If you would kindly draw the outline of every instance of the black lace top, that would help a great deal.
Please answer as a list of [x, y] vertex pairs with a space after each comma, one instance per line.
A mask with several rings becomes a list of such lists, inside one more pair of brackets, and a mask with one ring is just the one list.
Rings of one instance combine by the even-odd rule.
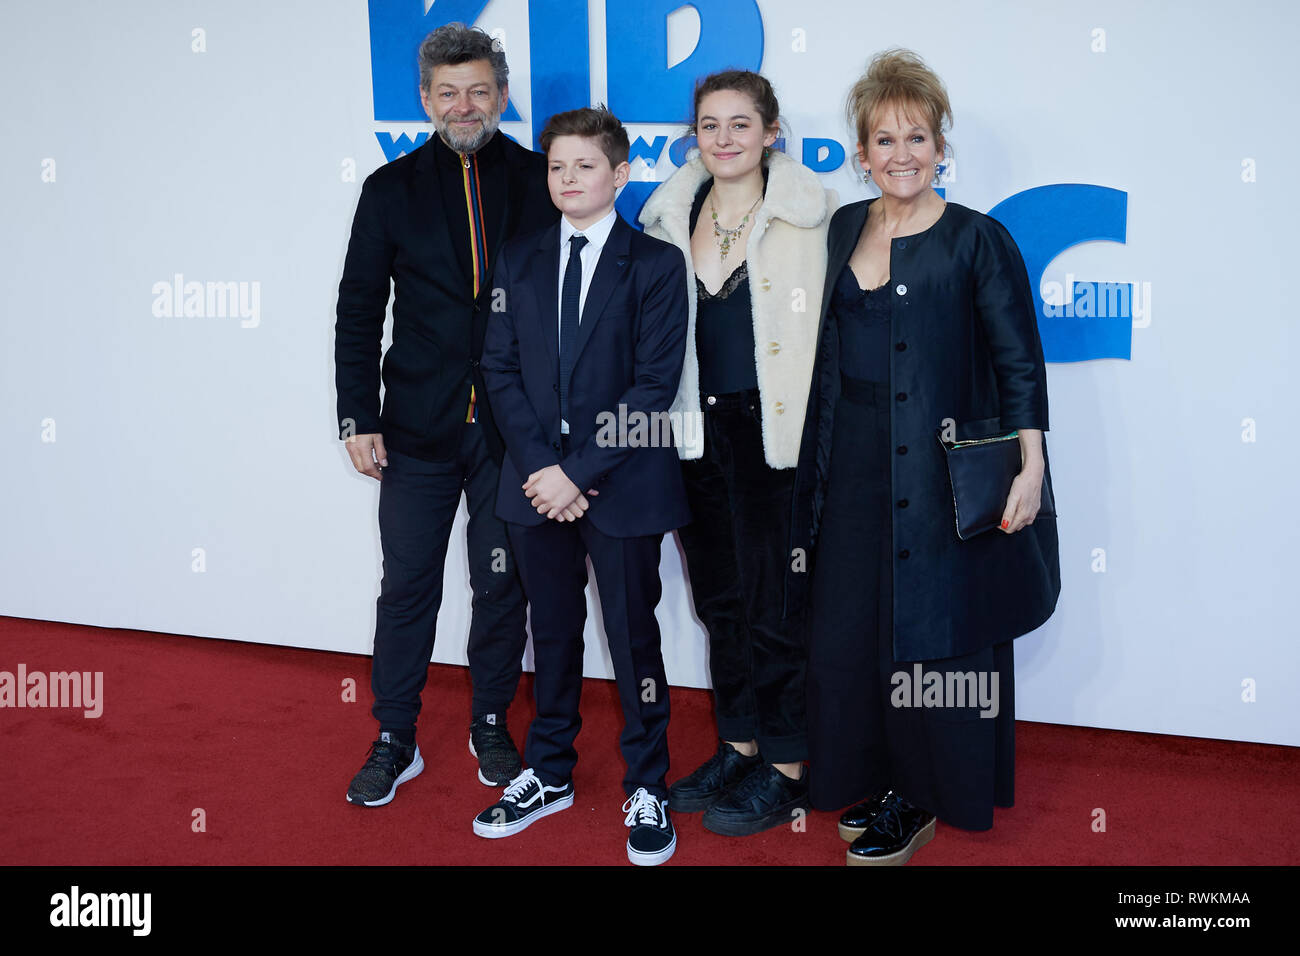
[[889, 382], [889, 355], [891, 307], [889, 281], [875, 289], [862, 291], [852, 270], [847, 264], [838, 278], [832, 295], [831, 308], [837, 321], [840, 341], [840, 371], [850, 377], [868, 381]]
[[[696, 331], [696, 353], [698, 358], [700, 391], [706, 394], [725, 394], [757, 388], [756, 365], [751, 298], [746, 263], [743, 258], [715, 294], [710, 294], [697, 275], [695, 281], [697, 300]], [[704, 182], [697, 193], [691, 213], [690, 229], [693, 233], [706, 196], [713, 182], [710, 178]]]

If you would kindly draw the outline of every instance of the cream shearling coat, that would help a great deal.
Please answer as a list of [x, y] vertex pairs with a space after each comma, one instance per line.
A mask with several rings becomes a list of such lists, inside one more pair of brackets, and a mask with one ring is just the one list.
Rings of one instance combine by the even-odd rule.
[[[827, 259], [827, 227], [838, 200], [834, 190], [823, 190], [816, 174], [778, 150], [771, 153], [765, 198], [755, 215], [748, 239], [746, 257], [752, 306], [757, 381], [761, 404], [762, 437], [766, 464], [775, 469], [793, 468], [797, 463], [815, 353]], [[690, 211], [698, 189], [710, 176], [697, 154], [652, 193], [638, 217], [647, 234], [673, 243], [683, 252], [687, 266], [689, 317], [684, 366], [672, 413], [684, 425], [678, 436], [678, 454], [683, 459], [701, 459], [704, 445], [700, 414], [699, 367], [696, 346], [696, 290], [689, 231]]]

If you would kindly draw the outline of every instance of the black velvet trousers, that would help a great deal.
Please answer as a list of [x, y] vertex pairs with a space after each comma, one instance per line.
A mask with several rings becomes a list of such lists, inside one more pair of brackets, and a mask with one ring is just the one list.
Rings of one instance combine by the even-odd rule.
[[756, 740], [765, 760], [775, 763], [797, 762], [807, 758], [805, 702], [805, 650], [800, 619], [782, 620], [783, 583], [788, 554], [794, 469], [771, 469], [764, 458], [758, 391], [703, 397], [704, 457], [683, 462], [683, 473], [693, 522], [678, 532], [686, 557], [696, 613], [707, 631], [719, 737], [736, 742]]

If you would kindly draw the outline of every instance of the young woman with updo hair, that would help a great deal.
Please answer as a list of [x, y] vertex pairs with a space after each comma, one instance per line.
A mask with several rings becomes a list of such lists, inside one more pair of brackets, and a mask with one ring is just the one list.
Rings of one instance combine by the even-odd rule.
[[808, 804], [804, 645], [799, 620], [784, 617], [782, 582], [788, 562], [792, 490], [812, 366], [826, 260], [826, 227], [837, 198], [822, 187], [817, 175], [775, 147], [780, 133], [779, 105], [771, 84], [756, 72], [733, 70], [707, 76], [696, 85], [691, 116], [699, 151], [655, 191], [639, 216], [647, 233], [678, 245], [687, 261], [690, 308], [686, 357], [674, 410], [683, 417], [679, 448], [693, 522], [680, 530], [697, 615], [707, 630], [719, 741], [714, 756], [669, 789], [673, 811], [703, 811], [703, 826], [722, 835], [742, 836], [787, 823]]

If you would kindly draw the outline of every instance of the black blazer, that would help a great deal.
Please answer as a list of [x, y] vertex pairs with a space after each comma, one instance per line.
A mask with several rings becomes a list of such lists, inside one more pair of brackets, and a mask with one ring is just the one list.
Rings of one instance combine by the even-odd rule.
[[[435, 149], [448, 150], [435, 133], [421, 147], [377, 169], [365, 180], [355, 214], [338, 297], [335, 349], [337, 400], [340, 436], [381, 432], [387, 448], [428, 460], [451, 460], [459, 449], [459, 424], [464, 422], [471, 383], [475, 386], [478, 418], [493, 457], [499, 462], [504, 451], [478, 365], [491, 302], [492, 282], [484, 283], [476, 300], [471, 278], [453, 244], [446, 224], [448, 215], [466, 216], [463, 208], [445, 210]], [[519, 232], [533, 232], [559, 219], [549, 197], [545, 156], [522, 148], [498, 132], [492, 146], [505, 168], [501, 221], [488, 234], [498, 237], [487, 258], [491, 268], [505, 240]], [[380, 410], [380, 349], [390, 284], [394, 293], [392, 343], [383, 359], [384, 402]]]
[[685, 355], [688, 306], [685, 261], [676, 246], [640, 233], [617, 216], [590, 283], [581, 318], [569, 391], [570, 454], [561, 458], [558, 382], [558, 320], [559, 224], [508, 243], [500, 256], [493, 279], [504, 292], [504, 309], [492, 313], [484, 345], [483, 371], [506, 445], [496, 515], [515, 524], [534, 526], [548, 520], [533, 508], [521, 487], [529, 474], [557, 463], [582, 491], [597, 489], [584, 519], [611, 538], [659, 534], [690, 522], [677, 452], [670, 438], [656, 446], [629, 447], [631, 443], [606, 440], [618, 430], [601, 432], [601, 427], [619, 419], [621, 405], [634, 426], [634, 412], [666, 415], [675, 397]]
[[[891, 331], [890, 352], [891, 436], [889, 462], [893, 508], [894, 644], [896, 661], [928, 660], [961, 655], [1023, 634], [1041, 625], [1053, 612], [1060, 589], [1056, 520], [1044, 517], [1012, 536], [995, 529], [963, 542], [956, 535], [951, 486], [937, 432], [952, 418], [958, 439], [988, 436], [1018, 428], [1048, 429], [1046, 374], [1033, 295], [1022, 258], [1008, 231], [994, 219], [950, 201], [939, 220], [922, 234], [892, 240], [890, 272]], [[846, 205], [835, 213], [828, 231], [828, 266], [815, 364], [797, 468], [791, 546], [798, 549], [787, 572], [787, 613], [804, 607], [814, 562], [828, 559], [815, 551], [830, 459], [834, 409], [840, 389], [839, 336], [829, 305], [835, 281], [848, 262], [867, 219], [870, 200]], [[1043, 501], [1052, 500], [1050, 469], [1046, 469]]]

